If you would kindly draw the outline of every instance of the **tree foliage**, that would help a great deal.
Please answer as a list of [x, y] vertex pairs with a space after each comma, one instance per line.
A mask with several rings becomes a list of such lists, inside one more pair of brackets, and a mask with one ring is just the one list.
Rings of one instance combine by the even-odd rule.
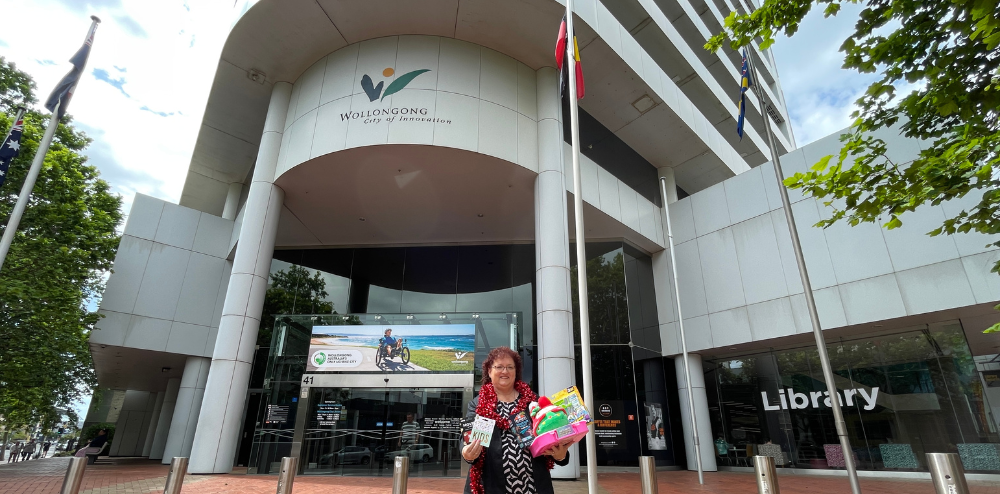
[[[854, 31], [842, 44], [844, 68], [881, 75], [856, 102], [855, 120], [848, 133], [841, 135], [843, 146], [838, 156], [825, 156], [809, 170], [785, 179], [785, 185], [822, 199], [833, 208], [831, 216], [816, 225], [825, 228], [839, 221], [881, 223], [890, 230], [902, 226], [902, 215], [926, 204], [935, 205], [968, 195], [979, 199], [977, 204], [948, 218], [928, 235], [976, 232], [994, 236], [992, 246], [1000, 246], [1000, 131], [997, 112], [1000, 107], [1000, 13], [997, 0], [766, 0], [761, 7], [748, 15], [730, 14], [725, 21], [725, 31], [711, 38], [706, 48], [715, 52], [727, 38], [735, 50], [760, 37], [762, 50], [772, 44], [777, 31], [792, 36], [813, 6], [825, 6], [825, 16], [836, 15], [844, 3], [864, 5]], [[911, 162], [895, 162], [888, 157], [886, 143], [872, 134], [879, 129], [890, 129], [922, 143], [920, 155]], [[903, 87], [916, 88], [897, 95]], [[1000, 272], [1000, 261], [992, 269]]]
[[268, 288], [266, 292], [263, 312], [257, 340], [257, 344], [262, 347], [269, 347], [273, 328], [275, 315], [296, 314], [336, 314], [333, 304], [325, 299], [330, 296], [326, 290], [326, 283], [319, 271], [311, 272], [307, 269], [296, 265], [292, 265], [286, 270], [281, 270], [271, 273]]
[[[86, 303], [102, 291], [104, 274], [110, 270], [119, 241], [116, 230], [122, 219], [120, 198], [112, 194], [94, 166], [88, 165], [82, 152], [91, 140], [73, 128], [65, 117], [57, 130], [0, 276], [0, 412], [7, 427], [32, 425], [41, 421], [44, 428], [50, 428], [65, 413], [77, 421], [71, 405], [88, 394], [96, 379], [88, 346], [88, 336], [100, 316], [87, 310]], [[0, 190], [0, 233], [4, 230], [48, 120], [48, 115], [30, 110], [25, 116], [25, 124], [19, 156], [11, 163], [7, 180]], [[13, 105], [35, 103], [34, 83], [27, 74], [0, 58], [0, 130], [5, 136], [14, 118]]]

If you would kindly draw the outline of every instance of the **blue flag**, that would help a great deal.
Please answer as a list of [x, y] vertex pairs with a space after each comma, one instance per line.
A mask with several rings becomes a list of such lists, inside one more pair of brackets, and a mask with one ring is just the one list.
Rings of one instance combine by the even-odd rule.
[[11, 161], [19, 154], [20, 142], [23, 130], [23, 116], [24, 112], [22, 108], [18, 114], [14, 123], [5, 139], [0, 147], [0, 187], [2, 187], [6, 179]]
[[747, 91], [752, 85], [750, 66], [747, 50], [744, 47], [742, 62], [740, 95], [738, 105], [739, 110], [737, 131], [742, 141], [745, 116], [746, 100], [745, 95]]
[[94, 20], [83, 45], [70, 60], [73, 65], [72, 69], [59, 83], [47, 99], [44, 106], [50, 111], [54, 111], [57, 104], [59, 105], [58, 114], [58, 118], [62, 118], [65, 114], [74, 91], [82, 75], [88, 59], [94, 39], [94, 35], [99, 21], [96, 17], [92, 17]]

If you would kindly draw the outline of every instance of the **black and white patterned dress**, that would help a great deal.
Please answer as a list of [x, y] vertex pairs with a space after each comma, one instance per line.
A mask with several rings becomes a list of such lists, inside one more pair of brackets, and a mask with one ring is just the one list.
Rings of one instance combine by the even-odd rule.
[[[532, 457], [529, 451], [521, 446], [516, 435], [513, 431], [507, 429], [501, 431], [503, 458], [503, 468], [508, 494], [536, 494], [533, 478]], [[508, 403], [497, 400], [497, 413], [502, 417], [509, 417], [513, 412], [517, 401]]]

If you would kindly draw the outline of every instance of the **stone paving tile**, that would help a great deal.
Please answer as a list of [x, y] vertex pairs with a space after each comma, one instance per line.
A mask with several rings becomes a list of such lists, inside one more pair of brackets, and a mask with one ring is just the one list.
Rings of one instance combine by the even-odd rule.
[[[162, 493], [168, 467], [147, 459], [115, 459], [110, 463], [89, 465], [85, 471], [81, 494], [131, 494]], [[0, 465], [0, 494], [57, 494], [61, 486], [68, 459], [55, 458]], [[657, 473], [659, 493], [750, 494], [756, 492], [753, 475], [749, 473], [727, 472], [712, 472], [705, 475], [706, 485], [698, 485], [696, 472], [666, 471]], [[182, 492], [186, 494], [227, 494], [231, 493], [270, 494], [275, 491], [277, 477], [250, 475], [187, 475]], [[297, 494], [391, 494], [391, 477], [325, 477], [303, 476], [295, 480], [293, 492]], [[845, 493], [850, 491], [845, 477], [780, 476], [780, 489], [783, 494]], [[933, 494], [933, 488], [927, 480], [861, 479], [864, 494]], [[640, 492], [638, 473], [601, 473], [599, 477], [599, 494], [632, 494]], [[464, 479], [410, 478], [408, 494], [446, 494], [463, 492]], [[555, 481], [555, 494], [587, 494], [587, 482], [582, 481]], [[976, 494], [1000, 494], [1000, 482], [971, 482], [971, 493]]]

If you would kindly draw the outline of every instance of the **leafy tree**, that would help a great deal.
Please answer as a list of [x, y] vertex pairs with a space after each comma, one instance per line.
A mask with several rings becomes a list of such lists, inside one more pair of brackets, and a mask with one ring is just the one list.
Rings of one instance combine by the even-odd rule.
[[262, 348], [269, 347], [275, 321], [274, 316], [286, 314], [336, 314], [333, 304], [325, 299], [330, 295], [326, 290], [326, 282], [318, 271], [311, 273], [305, 268], [292, 264], [288, 269], [271, 273], [269, 284], [266, 294], [261, 322], [257, 340], [257, 344]]
[[[91, 140], [72, 128], [67, 117], [58, 128], [7, 258], [0, 274], [0, 415], [9, 429], [40, 423], [46, 430], [61, 420], [64, 411], [74, 423], [77, 419], [72, 404], [88, 394], [96, 382], [87, 338], [100, 316], [86, 310], [86, 302], [99, 294], [103, 286], [103, 276], [111, 267], [119, 241], [116, 231], [122, 219], [120, 198], [112, 194], [95, 167], [87, 164], [82, 152]], [[11, 164], [7, 180], [0, 190], [0, 225], [6, 225], [48, 119], [47, 115], [29, 109], [26, 118], [19, 156]], [[13, 104], [35, 104], [34, 84], [29, 75], [0, 58], [0, 131], [5, 135], [13, 121]]]
[[[754, 38], [762, 38], [761, 49], [772, 45], [776, 31], [791, 36], [814, 6], [825, 5], [825, 17], [836, 15], [844, 3], [864, 4], [854, 32], [841, 44], [845, 68], [881, 75], [858, 101], [851, 130], [840, 137], [843, 145], [838, 157], [824, 156], [812, 169], [785, 179], [785, 185], [826, 201], [835, 208], [830, 218], [816, 224], [824, 228], [844, 219], [851, 224], [883, 222], [888, 230], [902, 226], [901, 215], [925, 204], [935, 205], [970, 194], [982, 194], [977, 205], [948, 218], [928, 235], [976, 232], [992, 235], [1000, 234], [1000, 123], [997, 118], [1000, 99], [1000, 11], [996, 0], [950, 0], [946, 1], [888, 0], [766, 0], [761, 7], [748, 15], [730, 14], [725, 21], [725, 31], [712, 37], [705, 48], [717, 51], [727, 37], [733, 50], [746, 45]], [[896, 163], [887, 156], [885, 142], [871, 133], [884, 128], [898, 129], [903, 136], [927, 143], [917, 159], [907, 163]], [[906, 94], [896, 94], [905, 83], [917, 87]], [[997, 241], [989, 245], [1000, 246], [1000, 236]], [[992, 269], [1000, 271], [1000, 261]]]

